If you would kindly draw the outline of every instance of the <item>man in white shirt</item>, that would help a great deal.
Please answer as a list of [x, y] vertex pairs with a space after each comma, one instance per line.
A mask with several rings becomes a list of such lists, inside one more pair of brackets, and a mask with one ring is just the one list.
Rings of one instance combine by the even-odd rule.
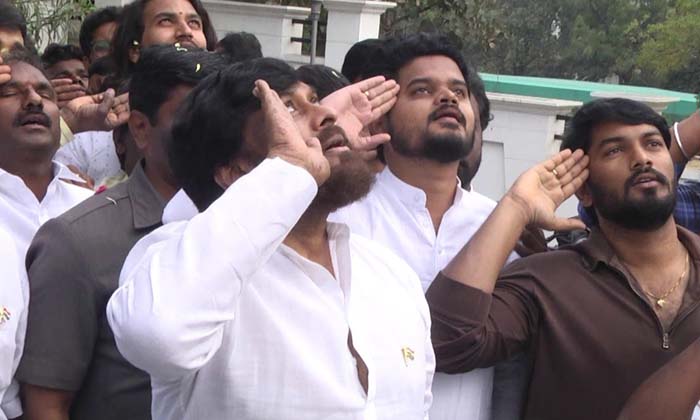
[[[396, 104], [385, 116], [379, 129], [391, 134], [391, 142], [382, 147], [387, 166], [378, 176], [376, 184], [365, 198], [331, 215], [330, 220], [347, 223], [355, 233], [368, 237], [386, 246], [403, 258], [419, 275], [425, 291], [441, 269], [445, 267], [481, 225], [496, 205], [494, 201], [478, 193], [462, 188], [457, 177], [460, 163], [473, 149], [477, 110], [470, 105], [470, 71], [462, 55], [447, 38], [439, 35], [418, 34], [386, 43], [386, 71], [402, 86]], [[441, 420], [459, 419], [490, 420], [493, 379], [493, 369], [489, 368], [458, 375], [435, 374], [433, 387], [434, 401], [430, 412], [431, 418]]]
[[[120, 351], [129, 361], [152, 375], [154, 419], [425, 419], [430, 404], [434, 357], [429, 339], [430, 321], [418, 277], [402, 260], [375, 243], [350, 234], [346, 225], [326, 223], [328, 213], [363, 196], [374, 180], [366, 161], [347, 147], [356, 133], [348, 135], [336, 125], [336, 113], [319, 103], [314, 90], [298, 81], [295, 71], [277, 59], [258, 59], [228, 68], [195, 88], [177, 118], [170, 153], [173, 170], [200, 213], [189, 220], [171, 223], [153, 232], [135, 246], [123, 267], [119, 288], [109, 301], [107, 314]], [[372, 104], [385, 93], [384, 84], [363, 89]]]
[[22, 413], [19, 395], [19, 388], [13, 378], [19, 362], [24, 340], [24, 332], [26, 328], [28, 294], [26, 287], [26, 279], [23, 272], [23, 262], [17, 254], [13, 239], [8, 233], [0, 228], [0, 253], [2, 257], [0, 267], [0, 420], [19, 417]]
[[42, 71], [38, 58], [22, 48], [16, 48], [2, 58], [10, 68], [11, 80], [0, 85], [0, 226], [12, 235], [22, 261], [32, 238], [40, 226], [49, 219], [59, 215], [91, 195], [91, 191], [65, 181], [83, 182], [82, 180], [62, 165], [51, 160], [58, 147], [60, 135], [59, 116], [55, 92]]

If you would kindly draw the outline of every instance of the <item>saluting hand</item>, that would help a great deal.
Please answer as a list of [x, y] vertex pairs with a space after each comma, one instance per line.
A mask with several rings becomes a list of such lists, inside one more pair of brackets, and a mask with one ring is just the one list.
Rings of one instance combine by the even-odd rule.
[[337, 125], [343, 128], [350, 142], [350, 147], [356, 150], [365, 151], [374, 150], [380, 145], [390, 140], [389, 134], [384, 133], [369, 135], [368, 125], [376, 121], [390, 110], [396, 102], [400, 86], [394, 80], [387, 80], [382, 76], [376, 76], [345, 87], [334, 92], [320, 102], [337, 112]]
[[0, 84], [8, 83], [11, 79], [11, 67], [8, 65], [3, 64], [3, 60], [1, 56], [0, 57]]
[[555, 214], [555, 210], [581, 187], [587, 178], [589, 158], [580, 150], [573, 152], [567, 149], [558, 153], [551, 158], [535, 166], [522, 174], [516, 181], [504, 198], [510, 199], [517, 204], [522, 211], [527, 224], [532, 224], [545, 230], [561, 230], [584, 229], [585, 225], [580, 220], [559, 218]]
[[303, 167], [313, 176], [319, 186], [330, 176], [330, 164], [323, 154], [321, 144], [317, 138], [304, 139], [291, 115], [275, 91], [274, 92], [264, 80], [256, 80], [253, 93], [260, 101], [264, 119], [264, 129], [269, 149], [268, 154], [270, 158], [279, 157], [295, 165]]
[[81, 96], [68, 102], [61, 110], [61, 115], [70, 128], [73, 133], [77, 133], [87, 131], [108, 131], [112, 130], [118, 126], [127, 122], [129, 118], [128, 93], [123, 94], [115, 97], [115, 93], [113, 89], [108, 89], [106, 92], [94, 95]]

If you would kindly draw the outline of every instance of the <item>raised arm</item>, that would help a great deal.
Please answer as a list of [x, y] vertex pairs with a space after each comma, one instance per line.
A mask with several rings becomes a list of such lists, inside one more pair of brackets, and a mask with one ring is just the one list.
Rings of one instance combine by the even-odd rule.
[[[672, 126], [670, 130], [672, 138], [671, 146], [670, 150], [674, 163], [684, 163], [691, 158], [700, 152], [700, 111], [696, 111], [691, 115], [677, 124], [677, 126]], [[682, 151], [679, 145], [679, 142], [682, 146]]]
[[256, 85], [269, 131], [270, 158], [232, 184], [207, 210], [187, 222], [169, 224], [147, 236], [132, 251], [122, 271], [119, 288], [108, 302], [107, 314], [119, 349], [129, 361], [159, 380], [175, 380], [204, 366], [220, 347], [226, 323], [235, 318], [239, 296], [246, 283], [271, 256], [309, 205], [316, 194], [318, 184], [326, 179], [329, 169], [317, 139], [304, 140], [278, 96], [263, 82]]

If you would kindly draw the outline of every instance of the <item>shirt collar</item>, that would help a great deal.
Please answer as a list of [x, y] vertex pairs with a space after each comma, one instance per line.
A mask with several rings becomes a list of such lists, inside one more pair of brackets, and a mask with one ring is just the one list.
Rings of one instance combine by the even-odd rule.
[[[391, 171], [387, 165], [377, 177], [377, 183], [385, 185], [391, 193], [395, 194], [398, 199], [409, 206], [417, 206], [423, 208], [426, 206], [426, 195], [424, 191], [405, 182], [399, 178]], [[456, 185], [456, 191], [453, 205], [460, 202], [463, 199], [465, 191], [461, 187], [461, 182], [459, 178], [455, 177], [457, 182]]]
[[[610, 244], [598, 227], [592, 228], [588, 239], [572, 247], [583, 254], [588, 262], [588, 268], [592, 271], [600, 263], [625, 271], [625, 270]], [[696, 262], [700, 259], [700, 236], [697, 235], [679, 225], [676, 225], [679, 240], [683, 243], [689, 253], [690, 259]]]
[[155, 189], [148, 179], [142, 167], [144, 161], [140, 161], [133, 170], [127, 182], [127, 192], [131, 200], [134, 224], [135, 229], [148, 228], [160, 224], [165, 205], [165, 201]]
[[167, 204], [163, 212], [162, 219], [163, 224], [167, 224], [172, 222], [185, 221], [189, 220], [200, 212], [184, 190], [180, 189]]
[[73, 172], [66, 166], [56, 161], [53, 161], [52, 164], [54, 179], [59, 178], [57, 179], [72, 181], [76, 181], [80, 183], [84, 183], [86, 181], [80, 177], [80, 176]]

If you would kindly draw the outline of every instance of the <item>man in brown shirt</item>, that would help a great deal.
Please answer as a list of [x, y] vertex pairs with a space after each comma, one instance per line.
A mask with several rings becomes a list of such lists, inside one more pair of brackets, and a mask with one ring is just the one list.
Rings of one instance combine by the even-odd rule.
[[[573, 116], [560, 153], [524, 173], [509, 190], [486, 222], [432, 284], [427, 293], [433, 319], [433, 337], [438, 371], [457, 373], [488, 366], [526, 350], [532, 363], [529, 393], [525, 408], [525, 419], [603, 420], [616, 418], [630, 394], [652, 373], [682, 351], [700, 335], [700, 278], [700, 238], [675, 225], [672, 215], [675, 199], [674, 167], [669, 152], [670, 137], [665, 121], [647, 106], [625, 99], [606, 99], [588, 103]], [[533, 224], [550, 231], [581, 227], [578, 221], [556, 218], [554, 210], [575, 191], [583, 205], [594, 212], [598, 221], [589, 240], [571, 248], [521, 259], [498, 272], [525, 227]]]

